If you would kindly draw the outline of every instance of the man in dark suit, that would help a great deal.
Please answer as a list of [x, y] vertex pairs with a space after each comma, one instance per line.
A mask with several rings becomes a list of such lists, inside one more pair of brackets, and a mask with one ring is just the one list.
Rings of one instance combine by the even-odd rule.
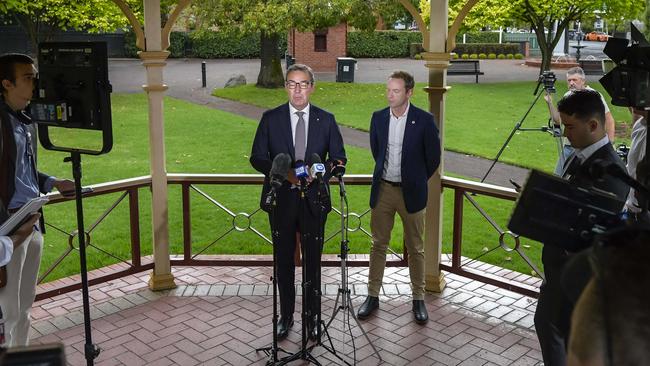
[[[62, 192], [74, 192], [74, 183], [69, 180], [59, 179], [45, 174], [37, 170], [37, 145], [36, 130], [30, 119], [24, 112], [31, 99], [37, 72], [34, 66], [34, 62], [29, 56], [21, 54], [7, 54], [0, 56], [0, 223], [5, 222], [9, 217], [30, 200], [55, 188]], [[34, 299], [43, 244], [40, 224], [27, 227], [23, 226], [11, 236], [0, 237], [0, 243], [5, 256], [10, 258], [6, 266], [0, 270], [7, 272], [6, 284], [0, 288], [0, 307], [6, 320], [5, 325], [6, 346], [23, 346], [28, 344], [31, 320], [30, 313]], [[29, 221], [33, 224], [38, 215]]]
[[[561, 176], [577, 187], [594, 188], [615, 194], [621, 202], [621, 208], [628, 193], [628, 187], [618, 179], [606, 175], [600, 179], [593, 179], [589, 172], [589, 168], [596, 159], [619, 165], [624, 172], [625, 167], [610, 144], [605, 128], [605, 112], [600, 96], [597, 92], [588, 90], [577, 90], [566, 95], [559, 101], [558, 106], [565, 134], [575, 151], [567, 158]], [[563, 287], [561, 279], [567, 262], [576, 254], [565, 249], [577, 247], [571, 243], [544, 243], [542, 258], [546, 280], [541, 288], [535, 316], [535, 326], [540, 343], [545, 366], [566, 365], [566, 349], [569, 332], [570, 318], [574, 304]], [[571, 279], [572, 284], [586, 283], [590, 274], [587, 269], [581, 273], [571, 272]], [[582, 289], [570, 288], [571, 293], [579, 293]]]
[[[333, 115], [309, 103], [309, 99], [314, 89], [314, 78], [312, 70], [307, 65], [294, 64], [287, 70], [285, 88], [289, 98], [289, 102], [264, 113], [258, 127], [253, 144], [250, 162], [254, 168], [266, 176], [262, 193], [262, 209], [270, 211], [263, 203], [270, 188], [269, 174], [276, 154], [287, 153], [298, 164], [311, 161], [312, 154], [317, 154], [322, 162], [328, 161], [333, 164], [345, 164], [346, 158], [342, 137]], [[295, 301], [295, 272], [294, 253], [296, 246], [296, 233], [301, 232], [301, 246], [307, 250], [306, 258], [302, 258], [308, 268], [319, 269], [322, 246], [322, 234], [327, 214], [331, 209], [330, 196], [318, 198], [322, 189], [316, 181], [298, 179], [293, 169], [289, 169], [288, 177], [277, 193], [277, 205], [275, 211], [279, 213], [273, 217], [269, 215], [272, 228], [277, 234], [275, 242], [277, 274], [281, 312], [277, 330], [278, 338], [283, 339], [288, 335], [289, 328], [293, 325], [293, 317]], [[307, 301], [309, 334], [313, 340], [316, 336], [316, 317], [320, 310], [320, 270], [311, 270], [306, 273], [307, 277], [307, 287], [302, 301]], [[300, 195], [302, 189], [306, 189], [305, 200], [301, 200]], [[326, 173], [323, 179], [326, 185], [331, 175]]]
[[364, 319], [370, 316], [379, 306], [379, 293], [381, 288], [386, 259], [386, 253], [389, 243], [394, 222], [395, 213], [399, 213], [404, 229], [404, 241], [407, 249], [413, 301], [413, 313], [417, 323], [424, 324], [429, 319], [424, 302], [425, 283], [424, 264], [424, 231], [425, 209], [427, 202], [427, 182], [439, 166], [441, 152], [438, 132], [431, 114], [412, 105], [409, 100], [413, 93], [414, 79], [410, 74], [402, 71], [396, 71], [389, 77], [386, 90], [389, 107], [374, 113], [371, 120], [370, 133], [370, 143], [375, 165], [370, 199], [372, 242], [369, 265], [368, 296], [358, 311], [358, 318]]

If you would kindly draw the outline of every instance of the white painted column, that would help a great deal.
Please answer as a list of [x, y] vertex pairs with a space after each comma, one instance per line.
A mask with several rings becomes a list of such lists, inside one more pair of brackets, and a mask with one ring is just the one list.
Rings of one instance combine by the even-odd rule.
[[[434, 116], [440, 135], [441, 147], [444, 147], [444, 119], [445, 93], [448, 88], [446, 82], [446, 70], [449, 64], [450, 54], [446, 52], [446, 47], [448, 32], [448, 0], [431, 0], [429, 51], [424, 56], [425, 64], [429, 71], [429, 86], [425, 89], [429, 95], [430, 111]], [[446, 284], [443, 274], [440, 269], [442, 242], [442, 221], [443, 207], [442, 176], [444, 169], [444, 159], [442, 154], [439, 168], [428, 182], [428, 202], [426, 210], [425, 237], [425, 275], [427, 291], [441, 292]]]
[[174, 288], [175, 284], [171, 269], [169, 254], [168, 197], [165, 147], [164, 140], [164, 127], [163, 98], [167, 87], [163, 82], [163, 71], [169, 52], [162, 50], [161, 35], [160, 0], [144, 0], [146, 51], [140, 52], [139, 55], [146, 69], [147, 83], [143, 88], [147, 94], [149, 107], [150, 165], [152, 180], [152, 221], [154, 268], [149, 281], [149, 287], [153, 290], [160, 290]]

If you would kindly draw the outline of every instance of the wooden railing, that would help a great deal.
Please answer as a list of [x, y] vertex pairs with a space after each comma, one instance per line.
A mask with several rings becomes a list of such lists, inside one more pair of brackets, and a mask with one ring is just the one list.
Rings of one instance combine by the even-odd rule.
[[[193, 191], [199, 194], [232, 217], [234, 227], [236, 217], [243, 215], [245, 219], [252, 214], [231, 212], [228, 208], [201, 190], [198, 186], [209, 185], [262, 185], [263, 176], [255, 174], [168, 174], [168, 185], [181, 185], [183, 246], [183, 253], [172, 253], [170, 260], [172, 266], [268, 266], [273, 265], [269, 257], [223, 256], [202, 255], [201, 253], [193, 253], [192, 242], [192, 222], [190, 193]], [[512, 201], [516, 199], [517, 193], [511, 189], [454, 178], [443, 177], [443, 187], [454, 190], [453, 248], [450, 262], [441, 264], [444, 270], [487, 283], [531, 296], [538, 296], [537, 285], [498, 277], [463, 264], [462, 238], [464, 201], [468, 199], [495, 229], [499, 235], [499, 239], [503, 241], [504, 236], [513, 236], [516, 243], [515, 250], [523, 256], [536, 272], [537, 270], [524, 253], [518, 250], [518, 237], [501, 229], [475, 201], [470, 194], [482, 195]], [[105, 267], [100, 274], [93, 273], [89, 281], [90, 285], [106, 282], [117, 278], [152, 269], [153, 263], [150, 257], [143, 257], [141, 249], [140, 216], [140, 189], [151, 187], [151, 177], [144, 176], [125, 180], [95, 185], [88, 198], [119, 192], [123, 193], [106, 210], [95, 223], [88, 225], [86, 235], [90, 238], [93, 230], [105, 220], [123, 200], [128, 200], [130, 229], [131, 258], [120, 258], [101, 248], [91, 240], [87, 240], [88, 244], [110, 256], [123, 265]], [[68, 281], [59, 287], [44, 283], [39, 287], [42, 291], [36, 297], [40, 299], [79, 289], [81, 284]], [[54, 262], [53, 266], [45, 271], [39, 282], [47, 279], [47, 275], [72, 252], [76, 250], [75, 243], [76, 231], [68, 233], [68, 248], [60, 258]], [[371, 175], [348, 175], [345, 179], [346, 185], [371, 185]], [[395, 253], [387, 263], [388, 266], [407, 266], [407, 254], [404, 249], [404, 255]], [[349, 266], [368, 266], [367, 255], [359, 259], [352, 255], [348, 260]], [[239, 231], [251, 230], [257, 234], [263, 242], [271, 243], [261, 232], [249, 226], [234, 228]], [[51, 194], [49, 206], [70, 200], [57, 194]], [[339, 266], [340, 262], [334, 259], [323, 259], [323, 266]], [[62, 230], [48, 225], [48, 230]], [[509, 251], [514, 248], [503, 248]]]

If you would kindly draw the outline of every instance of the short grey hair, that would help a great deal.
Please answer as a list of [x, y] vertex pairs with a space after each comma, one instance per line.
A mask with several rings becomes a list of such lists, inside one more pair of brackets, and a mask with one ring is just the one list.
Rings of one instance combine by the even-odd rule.
[[300, 71], [303, 72], [309, 76], [311, 84], [312, 83], [314, 83], [314, 75], [313, 71], [309, 66], [302, 64], [292, 64], [287, 70], [285, 76], [285, 82], [288, 78], [288, 75], [292, 72], [296, 71]]
[[586, 77], [584, 71], [581, 67], [573, 67], [569, 69], [566, 71], [567, 76], [572, 75], [578, 75], [580, 78], [585, 79]]

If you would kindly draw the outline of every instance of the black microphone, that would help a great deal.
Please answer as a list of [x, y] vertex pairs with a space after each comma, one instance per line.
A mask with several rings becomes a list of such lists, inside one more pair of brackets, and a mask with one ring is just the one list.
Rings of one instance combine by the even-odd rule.
[[319, 186], [319, 194], [321, 194], [321, 198], [327, 199], [329, 196], [329, 192], [323, 178], [323, 174], [325, 170], [324, 166], [321, 162], [320, 156], [316, 153], [312, 153], [310, 161], [311, 163], [310, 172], [310, 176], [317, 179]]
[[340, 179], [345, 173], [345, 165], [343, 161], [341, 160], [336, 160], [331, 162], [332, 167], [331, 168], [331, 175], [336, 177]]
[[270, 172], [270, 183], [273, 188], [279, 188], [287, 178], [288, 173], [291, 163], [291, 158], [288, 154], [284, 153], [280, 153], [274, 158]]
[[272, 205], [275, 198], [276, 192], [282, 185], [287, 178], [288, 172], [290, 168], [291, 162], [291, 158], [288, 154], [284, 153], [279, 153], [273, 160], [271, 169], [269, 174], [270, 178], [270, 184], [271, 188], [268, 193], [265, 199], [264, 203], [266, 207], [270, 207]]

